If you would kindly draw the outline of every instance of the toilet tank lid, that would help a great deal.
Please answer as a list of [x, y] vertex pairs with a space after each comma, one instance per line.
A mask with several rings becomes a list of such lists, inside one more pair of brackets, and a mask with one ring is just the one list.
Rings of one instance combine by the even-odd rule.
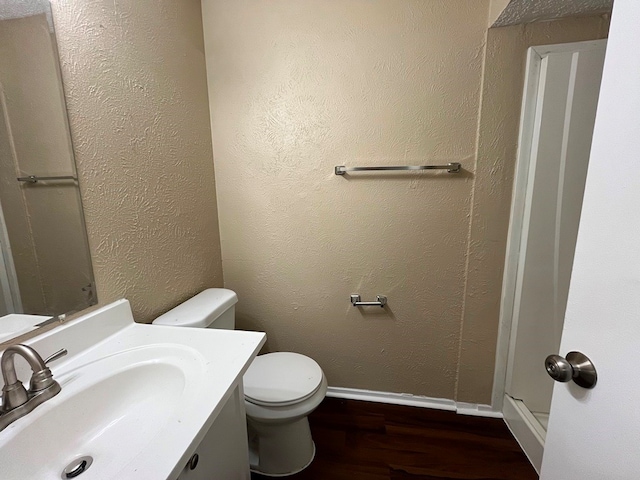
[[220, 288], [211, 288], [203, 291], [155, 319], [152, 323], [156, 325], [164, 325], [206, 328], [222, 314], [237, 303], [238, 299], [236, 293], [231, 290]]

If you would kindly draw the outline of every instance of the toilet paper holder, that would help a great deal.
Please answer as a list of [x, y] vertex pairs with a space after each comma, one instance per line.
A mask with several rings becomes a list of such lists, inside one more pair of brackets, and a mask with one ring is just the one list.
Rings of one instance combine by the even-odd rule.
[[350, 299], [352, 306], [356, 307], [365, 306], [378, 306], [383, 308], [387, 303], [387, 297], [383, 295], [377, 295], [376, 297], [377, 301], [373, 301], [367, 302], [361, 301], [361, 296], [358, 294], [351, 294]]

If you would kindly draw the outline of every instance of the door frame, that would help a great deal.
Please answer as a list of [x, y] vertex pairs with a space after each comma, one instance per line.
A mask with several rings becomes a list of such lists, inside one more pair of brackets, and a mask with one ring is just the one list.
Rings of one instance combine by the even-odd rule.
[[496, 353], [496, 357], [492, 395], [492, 410], [503, 411], [505, 406], [504, 398], [511, 373], [511, 366], [513, 362], [513, 353], [516, 337], [513, 333], [517, 332], [517, 321], [513, 321], [513, 311], [516, 300], [516, 283], [521, 254], [520, 249], [523, 230], [525, 208], [530, 177], [530, 171], [533, 166], [531, 151], [535, 134], [536, 112], [540, 112], [537, 103], [540, 73], [543, 59], [550, 54], [581, 51], [589, 49], [607, 40], [587, 41], [529, 47], [527, 54], [525, 76], [514, 179], [509, 226], [506, 248]]
[[[541, 93], [543, 69], [543, 60], [553, 54], [571, 54], [600, 47], [605, 40], [588, 41], [530, 47], [527, 51], [525, 76], [511, 207], [509, 227], [506, 247], [496, 357], [492, 398], [492, 409], [503, 412], [503, 417], [536, 471], [540, 472], [546, 435], [546, 431], [522, 401], [513, 399], [505, 393], [510, 389], [513, 370], [519, 318], [513, 318], [513, 313], [518, 307], [520, 300], [520, 293], [517, 289], [522, 280], [523, 271], [521, 267], [527, 247], [526, 243], [529, 233], [530, 210], [526, 208], [531, 199], [537, 163], [536, 140], [540, 132], [540, 117], [543, 111]], [[540, 364], [542, 369], [542, 358]]]

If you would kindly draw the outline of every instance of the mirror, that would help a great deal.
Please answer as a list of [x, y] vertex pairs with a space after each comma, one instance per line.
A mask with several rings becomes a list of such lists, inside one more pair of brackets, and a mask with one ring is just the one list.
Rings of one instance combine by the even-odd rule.
[[24, 332], [21, 326], [12, 326], [18, 316], [9, 314], [57, 315], [80, 310], [96, 303], [93, 274], [82, 209], [50, 5], [47, 0], [0, 0], [0, 288], [0, 341]]

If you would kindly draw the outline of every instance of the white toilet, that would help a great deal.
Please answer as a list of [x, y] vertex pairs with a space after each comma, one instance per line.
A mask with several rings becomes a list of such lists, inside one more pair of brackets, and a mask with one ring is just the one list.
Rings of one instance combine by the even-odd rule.
[[[294, 474], [309, 466], [315, 455], [315, 446], [312, 439], [307, 417], [324, 399], [327, 389], [327, 381], [319, 365], [312, 359], [300, 354], [288, 352], [278, 352], [257, 356], [243, 377], [248, 433], [250, 467], [252, 471], [269, 476], [285, 476]], [[227, 289], [212, 288], [202, 292], [156, 319], [152, 324], [190, 327], [235, 329], [235, 305], [238, 300], [236, 293]]]

